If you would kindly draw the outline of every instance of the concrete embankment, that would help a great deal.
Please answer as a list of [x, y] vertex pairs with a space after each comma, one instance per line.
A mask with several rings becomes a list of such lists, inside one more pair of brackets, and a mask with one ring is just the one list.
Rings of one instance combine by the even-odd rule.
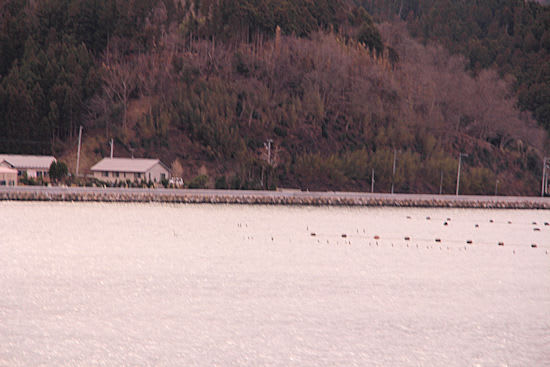
[[135, 202], [184, 203], [195, 204], [199, 203], [218, 204], [298, 205], [317, 206], [377, 206], [400, 207], [429, 207], [507, 209], [550, 209], [550, 198], [524, 197], [468, 196], [398, 194], [394, 195], [384, 194], [351, 193], [333, 192], [281, 192], [259, 191], [211, 190], [132, 189], [96, 188], [21, 187], [0, 188], [0, 200], [21, 201], [53, 201], [86, 202]]

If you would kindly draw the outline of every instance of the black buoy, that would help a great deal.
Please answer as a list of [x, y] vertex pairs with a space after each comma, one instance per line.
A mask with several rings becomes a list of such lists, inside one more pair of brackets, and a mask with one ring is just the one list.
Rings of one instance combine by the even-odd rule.
[[498, 246], [504, 246], [504, 243], [502, 242], [498, 242]]
[[534, 244], [531, 244], [532, 249], [533, 248], [537, 248], [538, 247], [536, 243], [532, 243]]
[[435, 241], [435, 242], [440, 243], [441, 241], [441, 239], [440, 238], [436, 238]]
[[477, 224], [475, 224], [475, 228], [479, 228], [479, 225]]
[[343, 238], [347, 238], [347, 234], [342, 234], [341, 237]]
[[444, 222], [444, 224], [442, 225], [447, 226], [448, 224], [448, 222]]
[[467, 240], [466, 242], [467, 244], [471, 244], [474, 242], [471, 240]]
[[316, 233], [312, 232], [311, 235], [313, 237], [317, 236], [316, 235]]
[[536, 227], [537, 228], [533, 228], [534, 231], [540, 231], [540, 228]]
[[494, 220], [492, 219], [489, 220], [490, 223], [494, 223]]
[[405, 242], [406, 241], [410, 241], [410, 237], [409, 236], [405, 236], [407, 237], [404, 237]]

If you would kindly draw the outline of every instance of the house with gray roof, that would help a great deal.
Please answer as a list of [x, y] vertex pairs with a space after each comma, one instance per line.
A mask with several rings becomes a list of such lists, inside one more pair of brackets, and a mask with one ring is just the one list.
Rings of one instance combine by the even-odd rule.
[[29, 178], [40, 178], [47, 179], [49, 175], [49, 169], [51, 164], [56, 161], [55, 157], [51, 156], [23, 155], [7, 154], [0, 154], [0, 166], [17, 170], [17, 173], [19, 177], [26, 175]]
[[102, 181], [112, 182], [123, 181], [140, 181], [161, 182], [162, 180], [170, 178], [170, 169], [158, 159], [128, 158], [104, 158], [90, 168], [94, 177]]

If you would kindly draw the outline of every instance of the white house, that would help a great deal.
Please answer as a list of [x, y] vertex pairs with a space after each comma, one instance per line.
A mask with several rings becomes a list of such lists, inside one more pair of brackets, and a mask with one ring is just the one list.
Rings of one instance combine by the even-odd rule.
[[90, 168], [94, 177], [100, 180], [109, 182], [124, 181], [128, 180], [133, 181], [144, 181], [159, 182], [170, 177], [170, 171], [160, 160], [156, 159], [119, 158], [105, 158]]
[[52, 156], [19, 155], [9, 154], [0, 155], [0, 166], [15, 169], [17, 170], [17, 175], [22, 177], [25, 173], [28, 178], [48, 178], [50, 165], [57, 160]]

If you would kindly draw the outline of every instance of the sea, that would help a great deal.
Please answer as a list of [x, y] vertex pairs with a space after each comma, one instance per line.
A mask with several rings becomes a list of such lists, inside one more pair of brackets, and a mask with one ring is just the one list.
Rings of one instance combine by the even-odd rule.
[[25, 202], [0, 202], [0, 366], [492, 366], [550, 366], [550, 211], [412, 208], [332, 207]]

